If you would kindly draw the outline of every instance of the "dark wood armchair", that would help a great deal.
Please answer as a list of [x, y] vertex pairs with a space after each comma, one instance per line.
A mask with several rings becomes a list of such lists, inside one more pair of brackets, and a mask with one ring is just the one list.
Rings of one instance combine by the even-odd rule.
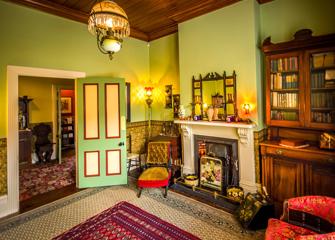
[[42, 123], [37, 125], [33, 128], [33, 133], [36, 137], [35, 147], [35, 151], [38, 157], [40, 163], [45, 162], [49, 162], [51, 158], [53, 151], [53, 143], [49, 140], [48, 136], [52, 131], [52, 127], [46, 124]]

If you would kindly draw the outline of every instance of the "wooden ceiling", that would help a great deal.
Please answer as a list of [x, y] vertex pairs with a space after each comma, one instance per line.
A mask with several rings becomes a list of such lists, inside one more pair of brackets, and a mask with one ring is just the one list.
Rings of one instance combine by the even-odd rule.
[[[178, 23], [185, 21], [190, 19], [235, 3], [241, 0], [114, 0], [118, 5], [124, 9], [128, 16], [131, 28], [131, 37], [147, 41], [151, 41], [178, 31]], [[87, 23], [90, 9], [98, 0], [6, 0], [8, 1], [34, 8], [53, 14], [70, 19], [84, 23]], [[264, 3], [272, 0], [256, 0], [260, 3]]]

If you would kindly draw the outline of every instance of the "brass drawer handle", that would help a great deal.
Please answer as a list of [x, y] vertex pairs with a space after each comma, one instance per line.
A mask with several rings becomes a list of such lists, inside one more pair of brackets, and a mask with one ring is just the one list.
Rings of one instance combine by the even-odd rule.
[[283, 154], [283, 150], [279, 149], [277, 149], [276, 152], [276, 154], [281, 155]]

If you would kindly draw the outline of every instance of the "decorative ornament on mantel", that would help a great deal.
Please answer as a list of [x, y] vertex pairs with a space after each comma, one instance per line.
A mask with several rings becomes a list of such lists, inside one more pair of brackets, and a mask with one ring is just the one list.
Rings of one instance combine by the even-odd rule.
[[123, 9], [114, 2], [109, 0], [104, 0], [96, 3], [92, 8], [89, 16], [88, 25], [88, 29], [91, 34], [96, 35], [98, 48], [103, 54], [108, 54], [110, 59], [113, 60], [113, 54], [119, 51], [122, 46], [123, 38], [130, 36], [130, 27], [127, 15], [126, 14]]

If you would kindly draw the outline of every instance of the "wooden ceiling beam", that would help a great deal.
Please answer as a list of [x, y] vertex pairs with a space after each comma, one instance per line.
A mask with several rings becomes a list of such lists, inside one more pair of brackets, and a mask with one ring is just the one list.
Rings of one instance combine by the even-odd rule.
[[[30, 7], [36, 9], [38, 9], [45, 12], [69, 19], [79, 22], [87, 24], [88, 20], [89, 14], [86, 13], [81, 11], [70, 8], [64, 6], [50, 1], [44, 0], [7, 0], [7, 1]], [[131, 32], [130, 36], [141, 40], [148, 41], [149, 39], [148, 35], [136, 29], [132, 28], [131, 27]]]
[[169, 18], [179, 23], [183, 22], [188, 20], [206, 13], [212, 12], [213, 11], [227, 6], [235, 3], [240, 1], [242, 0], [223, 0], [219, 1], [215, 0], [217, 1], [210, 1], [212, 2], [205, 1], [202, 3], [198, 4], [194, 6], [190, 6], [186, 8], [182, 7], [178, 8], [182, 10], [178, 10], [174, 13], [169, 16]]

